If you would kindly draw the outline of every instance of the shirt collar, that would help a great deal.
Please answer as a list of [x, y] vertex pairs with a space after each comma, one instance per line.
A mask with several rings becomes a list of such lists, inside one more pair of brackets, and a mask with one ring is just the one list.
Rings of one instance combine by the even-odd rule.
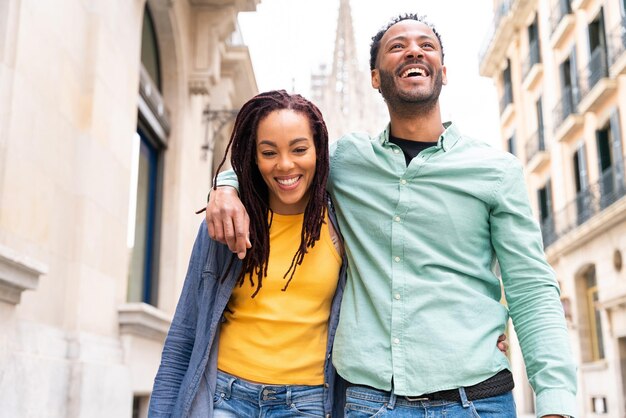
[[[450, 122], [444, 122], [443, 125], [445, 130], [439, 138], [437, 142], [437, 147], [443, 149], [444, 153], [448, 151], [457, 143], [461, 136], [461, 134], [453, 123], [449, 121]], [[390, 123], [388, 123], [385, 129], [381, 134], [380, 139], [382, 145], [389, 145], [390, 127]]]

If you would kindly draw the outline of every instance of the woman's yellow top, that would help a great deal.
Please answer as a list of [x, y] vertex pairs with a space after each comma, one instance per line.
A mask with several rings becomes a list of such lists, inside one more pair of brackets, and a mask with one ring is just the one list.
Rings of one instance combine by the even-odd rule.
[[256, 276], [253, 287], [247, 276], [242, 287], [236, 286], [224, 314], [225, 320], [221, 326], [218, 359], [218, 369], [249, 381], [270, 384], [317, 385], [324, 383], [323, 371], [326, 353], [328, 325], [332, 299], [336, 289], [341, 263], [341, 259], [331, 240], [328, 216], [322, 227], [319, 241], [307, 253], [286, 290], [282, 291], [289, 277], [283, 279], [300, 244], [303, 215], [284, 215], [274, 214], [270, 230], [270, 250], [267, 275], [262, 282], [262, 288], [255, 297], [250, 298], [256, 288]]

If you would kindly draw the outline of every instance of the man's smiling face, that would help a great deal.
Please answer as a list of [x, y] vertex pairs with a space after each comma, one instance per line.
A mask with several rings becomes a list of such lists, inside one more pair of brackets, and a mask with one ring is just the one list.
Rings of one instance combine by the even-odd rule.
[[447, 83], [446, 69], [442, 62], [442, 55], [441, 46], [434, 32], [427, 24], [411, 19], [407, 19], [399, 22], [390, 27], [382, 37], [378, 53], [376, 67], [372, 72], [372, 86], [379, 90], [388, 103], [414, 103], [428, 106], [437, 103], [442, 86]]

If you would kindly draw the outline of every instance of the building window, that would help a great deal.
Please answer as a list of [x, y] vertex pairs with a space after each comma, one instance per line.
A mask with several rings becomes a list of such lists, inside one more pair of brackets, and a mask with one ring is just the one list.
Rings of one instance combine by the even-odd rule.
[[526, 156], [527, 162], [530, 162], [538, 153], [546, 150], [545, 142], [544, 127], [543, 117], [542, 100], [540, 96], [536, 103], [536, 110], [537, 129], [532, 135], [528, 137], [526, 144]]
[[538, 23], [537, 15], [536, 14], [533, 22], [528, 28], [529, 45], [530, 53], [533, 63], [538, 63], [541, 61], [540, 52], [539, 42]]
[[538, 139], [539, 143], [538, 143], [540, 152], [545, 150], [544, 129], [543, 107], [542, 103], [542, 99], [543, 98], [539, 97], [536, 103], [536, 115], [537, 121]]
[[594, 20], [589, 24], [588, 28], [589, 46], [590, 54], [593, 55], [596, 50], [601, 49], [606, 53], [606, 42], [604, 25], [603, 11], [601, 7], [600, 11]]
[[149, 8], [146, 6], [144, 10], [144, 16], [142, 30], [141, 61], [144, 67], [159, 90], [162, 91], [161, 78], [159, 50], [154, 22]]
[[576, 202], [576, 211], [577, 225], [579, 225], [586, 221], [591, 215], [591, 206], [590, 196], [588, 192], [587, 163], [586, 165], [585, 146], [583, 142], [573, 155], [573, 175], [575, 184]]
[[[137, 131], [132, 144], [133, 151], [132, 172], [130, 194], [128, 246], [130, 250], [130, 261], [128, 277], [127, 298], [128, 302], [141, 302], [157, 306], [158, 298], [158, 276], [160, 240], [160, 214], [162, 198], [162, 171], [165, 147], [163, 135], [167, 130], [160, 124], [161, 120], [153, 112], [149, 105], [139, 106]], [[142, 46], [142, 84], [144, 79], [151, 79], [149, 83], [153, 91], [159, 87], [160, 75], [157, 45], [153, 22], [147, 6], [145, 10]], [[145, 103], [142, 96], [140, 94], [140, 103]]]
[[513, 92], [512, 85], [511, 68], [511, 64], [510, 59], [507, 59], [507, 66], [502, 75], [503, 81], [503, 94], [501, 98], [500, 105], [500, 110], [502, 114], [507, 106], [513, 102]]
[[613, 167], [613, 159], [611, 155], [611, 130], [609, 126], [605, 126], [605, 127], [596, 132], [596, 141], [598, 148], [598, 168], [600, 175], [600, 205], [602, 209], [604, 209], [615, 201], [615, 182], [616, 184], [615, 173]]
[[561, 124], [569, 115], [573, 113], [579, 100], [578, 79], [578, 75], [576, 65], [576, 50], [574, 46], [568, 58], [562, 62], [559, 69], [561, 89], [561, 98], [556, 107], [554, 116], [557, 126]]
[[516, 155], [516, 142], [515, 135], [514, 133], [508, 138], [507, 143], [507, 151], [512, 154], [515, 155]]
[[159, 197], [160, 193], [159, 170], [160, 153], [158, 148], [146, 133], [140, 129], [137, 134], [135, 139], [138, 143], [138, 150], [132, 171], [136, 172], [135, 197], [134, 236], [131, 243], [131, 260], [129, 273], [127, 298], [129, 302], [142, 302], [154, 305], [157, 303], [158, 239]]
[[594, 265], [588, 265], [579, 271], [576, 277], [576, 285], [578, 313], [578, 325], [580, 336], [582, 362], [587, 363], [597, 361], [604, 358], [604, 345], [602, 337], [602, 323], [600, 311], [597, 305], [598, 299], [598, 290], [596, 276], [596, 270]]
[[549, 179], [544, 186], [538, 190], [539, 216], [541, 223], [542, 223], [551, 218], [552, 213], [551, 192], [551, 183]]
[[608, 76], [608, 61], [607, 44], [604, 24], [603, 11], [602, 7], [596, 18], [588, 25], [589, 53], [589, 61], [586, 68], [582, 71], [583, 77], [583, 81], [581, 84], [581, 97], [584, 97], [597, 83], [601, 78]]
[[539, 221], [541, 228], [544, 245], [546, 247], [556, 240], [554, 226], [551, 187], [551, 180], [548, 179], [543, 187], [537, 191]]

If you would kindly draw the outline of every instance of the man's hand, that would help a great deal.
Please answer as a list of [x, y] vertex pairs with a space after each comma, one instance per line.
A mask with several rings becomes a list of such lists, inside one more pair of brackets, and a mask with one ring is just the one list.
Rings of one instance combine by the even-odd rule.
[[497, 342], [497, 346], [500, 351], [504, 354], [506, 355], [507, 353], [508, 347], [508, 343], [504, 340], [506, 340], [506, 336], [505, 334], [501, 334], [498, 338]]
[[251, 247], [249, 239], [249, 217], [239, 198], [237, 191], [233, 187], [223, 186], [211, 191], [206, 210], [206, 221], [210, 237], [217, 241], [228, 245], [229, 249], [238, 255], [238, 259], [244, 259], [247, 249]]

